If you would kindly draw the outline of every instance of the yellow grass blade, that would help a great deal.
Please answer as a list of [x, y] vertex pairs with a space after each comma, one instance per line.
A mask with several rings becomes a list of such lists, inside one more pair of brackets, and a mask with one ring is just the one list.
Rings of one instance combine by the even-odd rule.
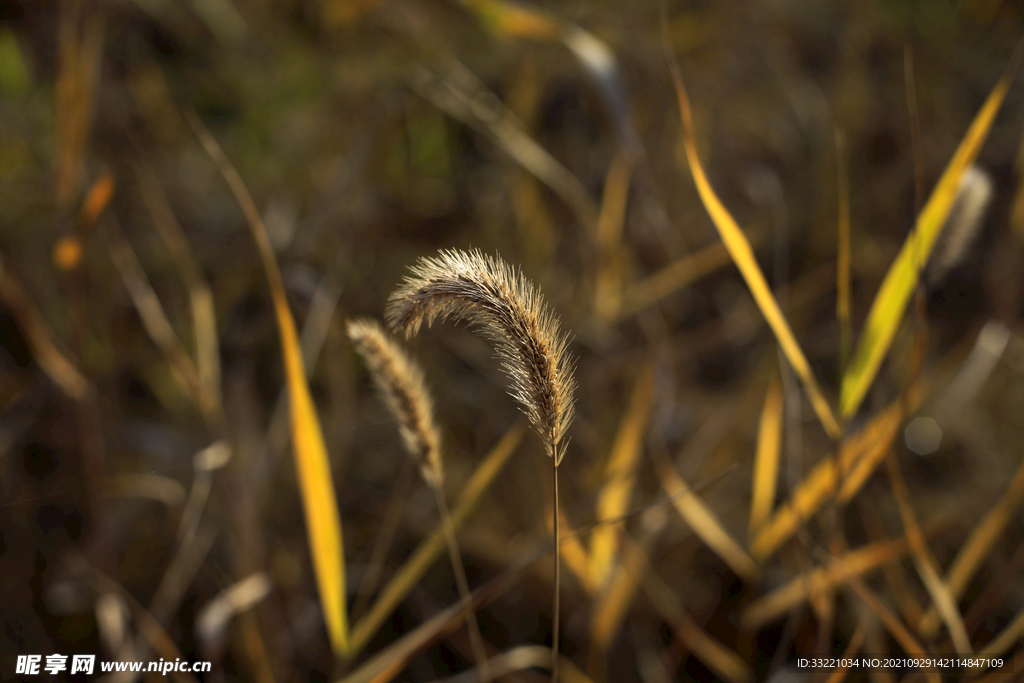
[[634, 602], [635, 597], [648, 567], [645, 556], [656, 534], [653, 530], [647, 532], [638, 542], [625, 544], [622, 549], [622, 561], [617, 565], [593, 610], [591, 618], [587, 671], [593, 678], [601, 680], [606, 679], [604, 667], [609, 648], [622, 625]]
[[845, 440], [840, 446], [838, 458], [826, 457], [821, 459], [802, 480], [787, 502], [782, 505], [756, 535], [750, 547], [751, 554], [758, 561], [763, 561], [795, 533], [808, 518], [815, 514], [824, 502], [838, 493], [839, 501], [849, 501], [871, 474], [888, 451], [897, 435], [908, 408], [912, 410], [919, 404], [926, 392], [920, 385], [909, 390], [906, 403], [900, 398], [874, 418], [864, 429]]
[[500, 0], [462, 0], [462, 4], [471, 11], [494, 32], [504, 37], [512, 37], [547, 40], [558, 39], [565, 29], [560, 21], [538, 9], [530, 8], [523, 5], [504, 2]]
[[[634, 314], [668, 295], [689, 285], [732, 262], [729, 253], [722, 243], [716, 242], [691, 253], [638, 282], [631, 285], [622, 293], [618, 308], [612, 319], [617, 321]], [[753, 235], [749, 238], [754, 245], [761, 241], [761, 235]]]
[[701, 200], [731, 257], [744, 278], [759, 309], [774, 333], [784, 354], [803, 385], [813, 408], [828, 435], [834, 439], [840, 437], [840, 428], [831, 408], [826, 400], [799, 344], [795, 338], [770, 289], [757, 262], [749, 242], [744, 234], [712, 188], [698, 157], [690, 105], [683, 81], [674, 60], [669, 60], [681, 112], [683, 140], [688, 163]]
[[621, 238], [631, 180], [635, 163], [633, 158], [618, 153], [614, 157], [607, 173], [602, 203], [598, 219], [596, 239], [599, 255], [594, 292], [594, 311], [599, 319], [606, 322], [611, 321], [619, 310], [622, 291], [622, 262], [623, 258]]
[[900, 324], [909, 299], [917, 284], [919, 274], [926, 263], [959, 191], [961, 176], [974, 161], [984, 142], [1005, 97], [1020, 58], [1019, 47], [1003, 75], [996, 84], [965, 135], [917, 219], [916, 226], [907, 239], [883, 281], [872, 305], [854, 355], [843, 376], [840, 399], [840, 414], [848, 418], [855, 414], [873, 381]]
[[784, 401], [781, 382], [776, 374], [772, 379], [767, 392], [760, 420], [753, 473], [751, 509], [750, 514], [749, 531], [751, 539], [770, 515], [776, 493], [779, 462]]
[[678, 474], [670, 461], [664, 456], [655, 455], [653, 459], [664, 489], [671, 498], [678, 513], [700, 539], [713, 551], [740, 577], [751, 582], [758, 581], [759, 569], [754, 561], [740, 546], [726, 530], [717, 517]]
[[[559, 522], [561, 538], [559, 542], [562, 562], [577, 578], [587, 593], [592, 594], [596, 592], [597, 588], [592, 579], [590, 568], [590, 558], [586, 548], [580, 540], [578, 534], [569, 523], [564, 514], [559, 512]], [[548, 531], [553, 531], [550, 515], [544, 515], [548, 521]]]
[[[417, 584], [429, 568], [447, 549], [443, 527], [439, 524], [429, 537], [424, 540], [388, 583], [368, 611], [353, 627], [350, 651], [355, 654], [361, 651], [399, 604]], [[526, 424], [521, 422], [513, 426], [483, 460], [463, 488], [451, 513], [451, 524], [456, 531], [466, 521], [486, 490], [515, 451], [525, 434]]]
[[866, 574], [895, 561], [908, 553], [910, 545], [906, 537], [895, 540], [878, 542], [846, 553], [827, 566], [820, 566], [793, 579], [766, 595], [749, 604], [742, 613], [740, 621], [741, 628], [748, 631], [754, 631], [784, 615], [816, 593], [834, 588], [846, 582], [849, 576]]
[[[469, 604], [464, 605], [461, 600], [436, 614], [383, 649], [336, 683], [383, 683], [391, 680], [407, 666], [409, 660], [445, 634], [456, 629], [470, 610], [476, 611], [515, 584], [530, 567], [547, 553], [542, 551], [525, 557], [473, 592]], [[525, 429], [523, 424], [510, 429], [518, 434], [517, 444]], [[545, 648], [550, 663], [551, 648]], [[442, 538], [440, 542], [443, 550], [443, 532], [437, 529]]]
[[[631, 501], [636, 478], [636, 467], [641, 451], [652, 404], [653, 386], [653, 366], [649, 362], [641, 372], [636, 383], [629, 407], [619, 426], [605, 470], [604, 479], [596, 504], [596, 519], [601, 520], [618, 518], [626, 512]], [[596, 587], [604, 586], [610, 578], [615, 558], [618, 550], [621, 527], [617, 525], [600, 525], [592, 532], [590, 546], [590, 568], [591, 580]]]
[[296, 469], [304, 510], [311, 553], [324, 617], [331, 645], [336, 655], [345, 657], [350, 651], [342, 530], [328, 457], [317, 412], [308, 386], [298, 334], [287, 300], [276, 258], [258, 211], [244, 184], [218, 144], [196, 117], [189, 113], [187, 119], [230, 187], [244, 213], [259, 251], [267, 278], [277, 319], [290, 402], [290, 418]]

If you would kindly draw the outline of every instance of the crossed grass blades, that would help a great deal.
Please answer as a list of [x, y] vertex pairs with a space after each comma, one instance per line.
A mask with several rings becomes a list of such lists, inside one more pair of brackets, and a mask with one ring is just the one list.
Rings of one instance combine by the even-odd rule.
[[540, 435], [552, 462], [553, 484], [553, 526], [555, 547], [552, 658], [552, 681], [557, 680], [558, 668], [560, 567], [559, 554], [557, 469], [564, 454], [562, 441], [573, 416], [575, 382], [572, 373], [573, 365], [567, 353], [568, 338], [559, 331], [559, 322], [544, 302], [538, 290], [516, 270], [497, 257], [487, 257], [477, 250], [468, 251], [440, 251], [439, 257], [421, 259], [400, 287], [389, 299], [385, 316], [391, 328], [409, 338], [417, 333], [423, 324], [450, 318], [468, 321], [495, 344], [505, 370], [512, 380], [511, 394]]

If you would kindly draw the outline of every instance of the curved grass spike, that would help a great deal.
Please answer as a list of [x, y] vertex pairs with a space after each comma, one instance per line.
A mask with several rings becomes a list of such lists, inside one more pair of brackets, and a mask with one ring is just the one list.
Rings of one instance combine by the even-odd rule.
[[400, 287], [389, 298], [386, 315], [389, 326], [408, 338], [417, 333], [422, 325], [449, 318], [468, 321], [494, 343], [512, 383], [511, 393], [540, 435], [552, 460], [555, 558], [552, 657], [552, 681], [557, 680], [558, 668], [560, 569], [559, 556], [557, 468], [565, 451], [560, 446], [573, 416], [575, 382], [572, 375], [573, 366], [566, 349], [569, 339], [559, 331], [559, 322], [544, 302], [538, 290], [516, 270], [498, 257], [487, 257], [477, 250], [468, 251], [444, 250], [435, 258], [421, 258]]
[[[351, 320], [347, 326], [348, 335], [366, 364], [385, 403], [398, 422], [400, 433], [409, 454], [417, 460], [421, 474], [434, 493], [445, 534], [452, 566], [463, 605], [471, 604], [471, 596], [461, 554], [443, 488], [444, 475], [442, 466], [439, 430], [433, 416], [433, 403], [427, 390], [421, 368], [398, 344], [389, 337], [377, 322], [369, 319]], [[468, 615], [469, 635], [481, 682], [491, 683], [492, 678], [478, 622], [474, 610], [469, 610]]]

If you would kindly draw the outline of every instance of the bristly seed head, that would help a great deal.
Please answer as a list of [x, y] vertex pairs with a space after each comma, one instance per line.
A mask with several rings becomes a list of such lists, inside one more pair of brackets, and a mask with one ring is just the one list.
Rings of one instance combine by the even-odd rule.
[[379, 323], [369, 319], [350, 320], [347, 327], [350, 339], [368, 367], [372, 377], [388, 408], [398, 421], [401, 436], [407, 450], [418, 462], [422, 476], [430, 486], [440, 486], [443, 481], [439, 431], [433, 418], [433, 404], [425, 385], [423, 373], [418, 364], [393, 340], [387, 335]]
[[559, 446], [573, 417], [575, 384], [572, 363], [566, 351], [568, 340], [559, 330], [559, 322], [546, 305], [537, 289], [516, 270], [497, 257], [491, 258], [476, 250], [468, 251], [442, 251], [436, 258], [421, 258], [412, 269], [412, 274], [389, 298], [386, 319], [391, 329], [410, 337], [416, 334], [424, 323], [431, 325], [435, 319], [467, 320], [496, 344], [496, 349], [512, 382], [510, 391], [544, 441], [549, 454], [559, 463], [563, 455]]

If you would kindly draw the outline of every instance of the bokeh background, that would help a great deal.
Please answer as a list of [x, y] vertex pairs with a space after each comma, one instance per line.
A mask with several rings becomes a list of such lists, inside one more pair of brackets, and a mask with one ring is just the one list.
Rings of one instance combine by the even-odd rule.
[[[13, 680], [16, 654], [95, 653], [102, 659], [151, 659], [162, 634], [185, 659], [213, 661], [211, 680], [334, 680], [459, 598], [443, 553], [349, 664], [334, 661], [323, 625], [288, 436], [282, 356], [265, 273], [242, 211], [185, 116], [197, 117], [226, 151], [262, 214], [303, 339], [343, 522], [350, 605], [355, 620], [438, 522], [434, 499], [403, 452], [396, 429], [345, 337], [345, 320], [358, 314], [382, 318], [387, 298], [416, 259], [450, 247], [498, 253], [536, 283], [573, 338], [579, 401], [561, 477], [564, 516], [586, 545], [614, 448], [636, 448], [627, 512], [613, 566], [630, 575], [609, 635], [594, 638], [604, 592], [563, 571], [563, 653], [594, 681], [713, 680], [702, 632], [741, 661], [737, 681], [801, 674], [785, 667], [799, 655], [842, 651], [857, 637], [863, 652], [900, 654], [905, 650], [844, 580], [751, 627], [743, 612], [756, 600], [823, 563], [822, 553], [904, 537], [904, 520], [884, 465], [849, 505], [829, 505], [762, 564], [758, 581], [743, 580], [676, 514], [651, 457], [668, 458], [729, 533], [746, 548], [754, 455], [765, 392], [780, 375], [785, 405], [777, 500], [787, 497], [811, 466], [834, 451], [796, 383], [781, 366], [775, 342], [698, 198], [681, 146], [680, 119], [664, 46], [660, 3], [567, 0], [527, 7], [455, 0], [70, 0], [0, 3], [0, 445], [0, 679]], [[837, 397], [841, 343], [835, 295], [840, 168], [846, 168], [850, 201], [853, 330], [857, 331], [917, 212], [1022, 36], [1021, 8], [1006, 1], [859, 0], [833, 3], [666, 1], [664, 25], [693, 102], [698, 147], [714, 187], [747, 234], [827, 396]], [[1024, 534], [1020, 518], [1024, 388], [1022, 318], [1021, 83], [1015, 83], [978, 159], [994, 188], [990, 207], [950, 272], [921, 292], [926, 317], [913, 313], [850, 432], [867, 423], [906, 388], [909, 351], [927, 319], [923, 368], [938, 368], [932, 402], [922, 408], [942, 431], [941, 444], [918, 456], [901, 430], [891, 449], [941, 575], [995, 504], [1001, 522], [958, 603], [975, 651], [1004, 631], [1024, 604]], [[520, 418], [491, 347], [462, 326], [441, 324], [408, 345], [425, 369], [444, 434], [448, 496], [454, 502], [476, 466]], [[528, 433], [458, 534], [471, 585], [479, 587], [549, 541], [550, 473], [540, 440]], [[482, 631], [492, 653], [551, 642], [550, 554], [480, 611]], [[913, 622], [930, 603], [915, 559], [906, 553], [863, 574], [864, 584], [936, 654], [954, 651], [943, 627], [923, 638]], [[465, 628], [435, 638], [401, 665], [396, 680], [433, 681], [473, 667]], [[935, 408], [983, 329], [999, 353], [953, 412]], [[651, 577], [677, 601], [675, 619], [649, 588]], [[884, 672], [858, 669], [849, 680], [898, 680]], [[515, 673], [520, 680], [545, 680], [535, 668]]]

